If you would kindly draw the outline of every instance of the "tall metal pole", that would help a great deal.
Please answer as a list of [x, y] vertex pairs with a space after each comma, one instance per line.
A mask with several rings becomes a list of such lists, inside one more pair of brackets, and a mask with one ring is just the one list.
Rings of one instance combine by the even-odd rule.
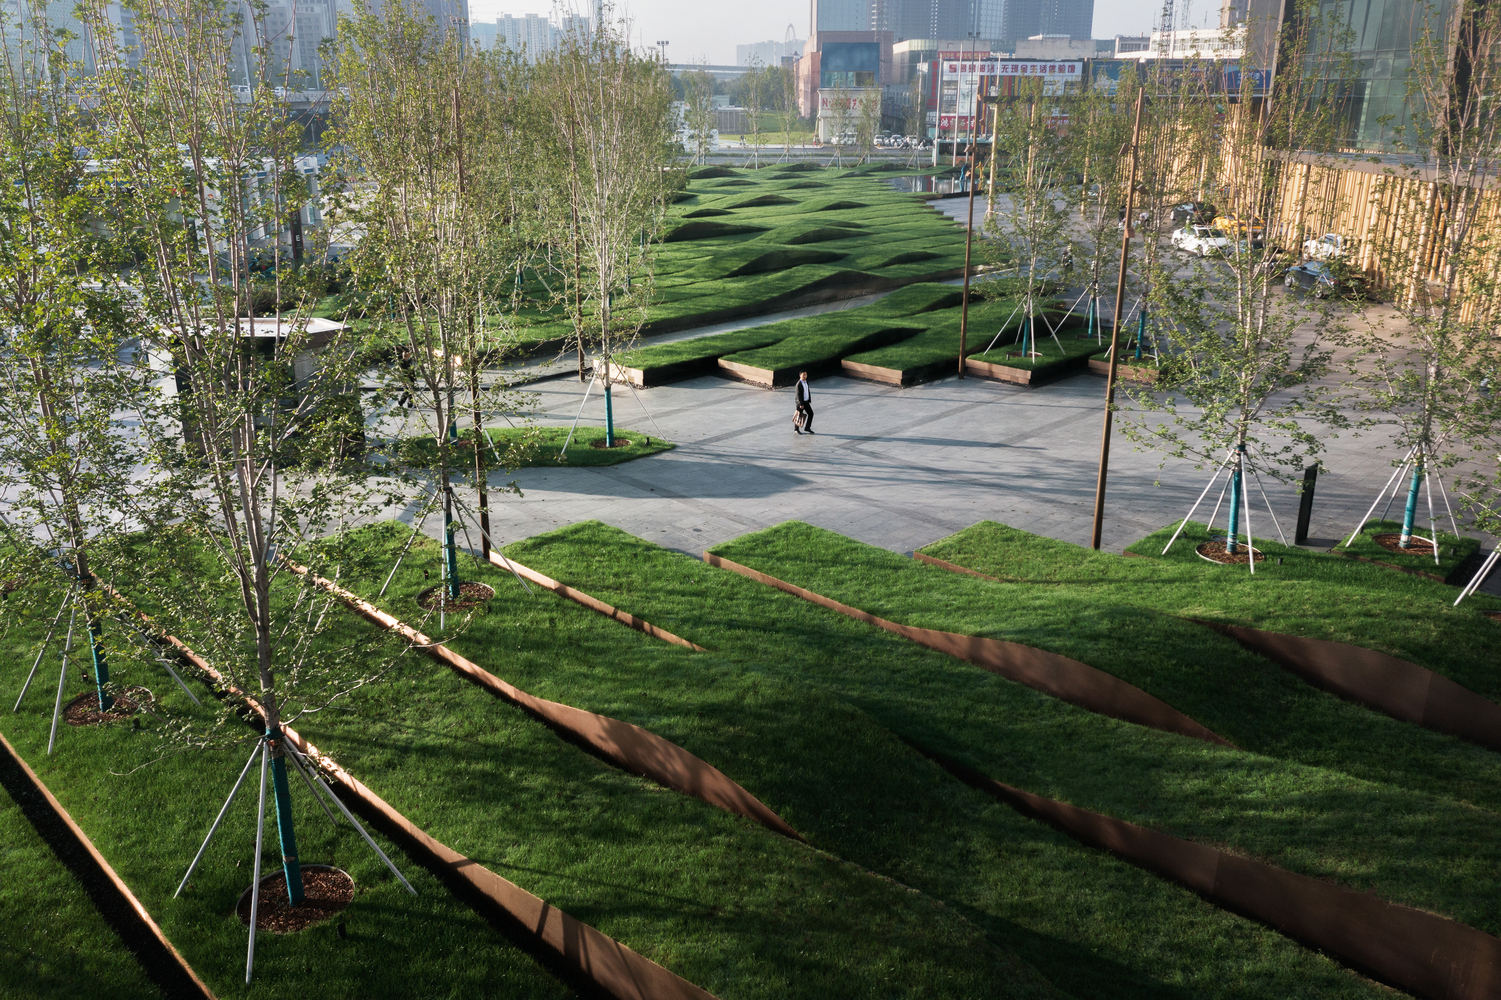
[[[963, 379], [965, 372], [965, 359], [967, 328], [967, 317], [970, 287], [970, 273], [973, 219], [975, 184], [975, 159], [977, 152], [977, 124], [972, 134], [970, 149], [968, 209], [961, 318], [958, 366], [958, 378]], [[976, 93], [976, 116], [982, 107], [982, 96]]]
[[1103, 515], [1113, 411], [1113, 400], [1117, 370], [1119, 346], [1119, 329], [1122, 319], [1134, 204], [1140, 138], [1145, 92], [1145, 87], [1139, 90], [1135, 109], [1122, 243], [1118, 276], [1117, 293], [1113, 313], [1112, 339], [1108, 372], [1092, 536], [1092, 548], [1100, 549], [1103, 524]]

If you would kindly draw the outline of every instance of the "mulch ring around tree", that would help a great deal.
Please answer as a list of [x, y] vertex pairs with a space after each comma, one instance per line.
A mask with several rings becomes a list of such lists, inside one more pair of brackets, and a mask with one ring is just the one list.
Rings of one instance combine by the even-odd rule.
[[1403, 549], [1400, 544], [1400, 533], [1393, 532], [1376, 534], [1369, 536], [1379, 545], [1391, 552], [1432, 557], [1434, 553], [1434, 547], [1431, 540], [1414, 535], [1410, 537], [1410, 546]]
[[[617, 437], [614, 441], [613, 448], [627, 448], [633, 445], [631, 441], [625, 438]], [[597, 449], [606, 449], [606, 443], [604, 438], [599, 438], [590, 442], [590, 446]]]
[[[1230, 553], [1226, 551], [1226, 545], [1224, 539], [1214, 539], [1200, 544], [1196, 549], [1197, 553], [1207, 560], [1223, 564], [1245, 565], [1250, 561], [1244, 544], [1238, 544], [1236, 553]], [[1257, 549], [1255, 556], [1257, 562], [1264, 562], [1266, 555]]]
[[89, 726], [129, 718], [144, 707], [149, 709], [154, 699], [150, 691], [142, 687], [131, 687], [111, 694], [115, 703], [108, 712], [100, 712], [97, 690], [89, 691], [75, 697], [63, 707], [63, 719], [71, 726]]
[[459, 597], [455, 599], [440, 600], [445, 588], [441, 585], [424, 590], [418, 597], [418, 604], [424, 609], [433, 610], [459, 611], [479, 606], [492, 598], [495, 592], [490, 586], [477, 582], [461, 582]]
[[1482, 612], [1482, 614], [1496, 621], [1501, 622], [1501, 611], [1487, 610]]
[[[355, 896], [353, 879], [342, 870], [324, 865], [301, 865], [301, 872], [304, 888], [304, 902], [296, 907], [290, 906], [287, 895], [285, 874], [279, 870], [261, 878], [257, 914], [257, 929], [282, 934], [300, 931], [330, 918], [346, 908]], [[251, 891], [248, 887], [242, 894], [236, 906], [236, 912], [242, 924], [250, 925]]]

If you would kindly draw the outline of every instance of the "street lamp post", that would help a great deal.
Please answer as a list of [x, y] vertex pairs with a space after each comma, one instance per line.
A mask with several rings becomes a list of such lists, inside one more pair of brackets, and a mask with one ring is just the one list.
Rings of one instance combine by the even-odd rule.
[[[991, 103], [992, 100], [977, 92], [975, 104], [975, 116], [976, 124], [973, 129], [969, 155], [970, 160], [969, 173], [968, 214], [966, 230], [966, 245], [959, 345], [958, 378], [963, 379], [965, 372], [967, 322], [971, 277], [970, 272], [975, 190], [974, 177], [977, 152], [978, 121], [985, 103]], [[992, 158], [994, 155], [994, 142], [992, 141]]]
[[661, 63], [665, 66], [667, 62], [666, 53], [666, 48], [669, 43], [668, 40], [657, 40], [655, 44], [659, 48]]
[[1138, 91], [1135, 109], [1127, 185], [1126, 204], [1116, 297], [1113, 315], [1112, 338], [1106, 384], [1106, 392], [1092, 534], [1092, 547], [1097, 550], [1101, 548], [1104, 503], [1112, 426], [1113, 404], [1119, 352], [1119, 330], [1122, 319], [1130, 242], [1131, 238], [1142, 119], [1145, 100], [1145, 87]]

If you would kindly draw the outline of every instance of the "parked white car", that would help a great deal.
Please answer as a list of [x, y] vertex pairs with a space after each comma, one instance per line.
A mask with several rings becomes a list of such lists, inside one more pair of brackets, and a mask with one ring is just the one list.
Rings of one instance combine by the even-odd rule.
[[1303, 255], [1309, 259], [1325, 261], [1342, 255], [1344, 251], [1343, 237], [1333, 233], [1328, 233], [1316, 239], [1310, 239], [1303, 244]]
[[1194, 253], [1202, 256], [1219, 255], [1229, 250], [1236, 241], [1226, 233], [1208, 226], [1194, 225], [1183, 227], [1172, 232], [1170, 238], [1174, 247], [1186, 253]]

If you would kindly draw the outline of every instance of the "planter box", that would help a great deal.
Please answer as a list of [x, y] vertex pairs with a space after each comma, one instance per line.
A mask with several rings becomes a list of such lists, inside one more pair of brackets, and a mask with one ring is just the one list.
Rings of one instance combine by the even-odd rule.
[[842, 375], [855, 378], [904, 387], [938, 379], [957, 373], [957, 358], [951, 358], [902, 370], [871, 365], [845, 360], [841, 361]]
[[[1117, 364], [1117, 378], [1145, 384], [1154, 384], [1157, 378], [1157, 373], [1156, 369], [1126, 364]], [[1089, 372], [1104, 377], [1108, 377], [1109, 362], [1095, 358], [1090, 358], [1088, 364]]]
[[838, 360], [816, 362], [772, 370], [720, 359], [717, 363], [718, 373], [723, 376], [767, 388], [790, 386], [798, 382], [801, 371], [807, 371], [812, 379], [821, 377], [840, 371]]
[[715, 358], [692, 359], [676, 363], [643, 369], [626, 367], [612, 364], [609, 370], [610, 377], [614, 380], [626, 382], [635, 387], [644, 388], [668, 384], [686, 379], [716, 372]]
[[966, 372], [993, 379], [1021, 385], [1036, 386], [1065, 377], [1085, 368], [1086, 354], [1076, 358], [1059, 360], [1036, 369], [1019, 368], [997, 363], [979, 361], [972, 358], [966, 360], [965, 367]]

